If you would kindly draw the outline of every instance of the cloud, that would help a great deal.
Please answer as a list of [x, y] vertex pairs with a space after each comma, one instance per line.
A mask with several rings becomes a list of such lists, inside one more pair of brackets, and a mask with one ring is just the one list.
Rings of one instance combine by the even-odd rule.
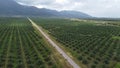
[[120, 7], [119, 3], [120, 5], [120, 0], [15, 0], [18, 2], [25, 5], [34, 6], [41, 8], [46, 8], [53, 9], [61, 11], [62, 10], [74, 10], [84, 12], [94, 16], [101, 17], [120, 17], [119, 12], [120, 12], [120, 8], [119, 5]]

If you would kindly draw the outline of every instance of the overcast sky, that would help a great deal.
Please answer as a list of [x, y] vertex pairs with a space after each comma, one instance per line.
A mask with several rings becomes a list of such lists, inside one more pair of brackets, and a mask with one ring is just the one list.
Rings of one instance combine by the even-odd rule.
[[35, 6], [39, 8], [46, 8], [53, 9], [61, 11], [62, 10], [71, 10], [80, 11], [88, 14], [93, 16], [102, 17], [120, 17], [120, 0], [15, 0], [18, 2], [22, 4], [31, 6]]

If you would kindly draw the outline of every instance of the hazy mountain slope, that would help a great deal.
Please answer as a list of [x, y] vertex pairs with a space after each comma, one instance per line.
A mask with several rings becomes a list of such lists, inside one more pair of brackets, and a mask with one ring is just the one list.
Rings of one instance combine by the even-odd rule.
[[13, 0], [0, 0], [0, 16], [12, 16], [16, 15], [27, 16], [42, 16], [47, 17], [45, 16], [50, 17], [66, 17], [79, 18], [83, 18], [92, 17], [84, 13], [73, 11], [63, 11], [59, 12], [55, 10], [53, 10], [42, 8], [41, 9], [31, 6], [24, 6], [19, 4]]

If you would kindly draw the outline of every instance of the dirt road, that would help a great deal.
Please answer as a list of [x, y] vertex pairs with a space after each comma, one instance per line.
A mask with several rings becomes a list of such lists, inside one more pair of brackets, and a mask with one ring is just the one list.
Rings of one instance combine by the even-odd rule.
[[46, 33], [34, 22], [29, 18], [28, 19], [32, 24], [32, 25], [38, 29], [39, 31], [46, 39], [58, 52], [68, 61], [71, 66], [73, 66], [73, 68], [81, 68], [78, 64], [74, 63], [76, 62], [70, 58], [58, 45], [53, 41], [52, 41]]

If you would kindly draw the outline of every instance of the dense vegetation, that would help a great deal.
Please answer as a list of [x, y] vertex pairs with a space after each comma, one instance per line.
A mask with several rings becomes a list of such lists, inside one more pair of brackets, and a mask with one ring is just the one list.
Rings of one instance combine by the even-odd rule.
[[[62, 43], [63, 46], [71, 52], [73, 56], [77, 59], [83, 64], [87, 66], [87, 68], [118, 68], [120, 61], [120, 27], [115, 24], [115, 26], [111, 25], [111, 22], [115, 23], [114, 22], [116, 21], [102, 21], [84, 20], [77, 20], [71, 19], [73, 20], [67, 19], [52, 19], [54, 18], [46, 19], [42, 18], [40, 19], [34, 19], [34, 20], [37, 24], [42, 26], [44, 29], [48, 30], [48, 33], [52, 35], [58, 42]], [[119, 23], [118, 21], [117, 23]]]
[[39, 35], [32, 26], [30, 22], [26, 19], [22, 18], [0, 18], [0, 68], [58, 68], [59, 66], [55, 61], [51, 55], [52, 55], [52, 54], [51, 50], [47, 47], [43, 40], [41, 36], [39, 36]]

